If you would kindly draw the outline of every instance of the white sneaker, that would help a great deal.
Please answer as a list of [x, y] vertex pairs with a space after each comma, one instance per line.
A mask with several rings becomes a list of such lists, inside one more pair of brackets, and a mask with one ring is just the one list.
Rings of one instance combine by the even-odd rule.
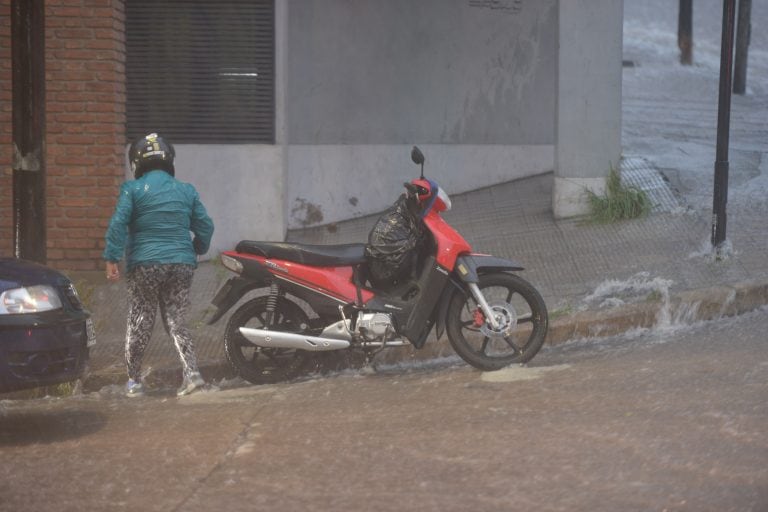
[[144, 394], [143, 384], [139, 381], [134, 381], [133, 379], [129, 379], [126, 385], [126, 397], [134, 397], [143, 396]]
[[194, 372], [189, 378], [185, 378], [181, 386], [177, 392], [177, 396], [181, 397], [182, 396], [188, 395], [196, 391], [198, 391], [206, 387], [206, 383], [199, 372]]

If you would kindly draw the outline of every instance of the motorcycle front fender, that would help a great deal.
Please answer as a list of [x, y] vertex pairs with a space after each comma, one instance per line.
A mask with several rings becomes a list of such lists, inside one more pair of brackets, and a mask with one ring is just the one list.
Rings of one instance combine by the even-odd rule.
[[436, 336], [439, 340], [445, 330], [449, 304], [456, 294], [470, 294], [465, 283], [478, 283], [480, 274], [498, 271], [516, 271], [523, 270], [523, 266], [514, 261], [483, 254], [465, 254], [457, 258], [455, 270], [448, 286], [440, 301], [436, 323]]
[[499, 271], [519, 271], [525, 269], [520, 264], [514, 261], [483, 254], [465, 254], [457, 258], [455, 270], [458, 277], [463, 281], [467, 283], [478, 283], [478, 274]]
[[207, 322], [208, 325], [215, 323], [247, 293], [252, 290], [265, 286], [265, 282], [255, 280], [237, 276], [229, 279], [221, 288], [211, 302], [217, 309]]
[[447, 314], [449, 305], [453, 297], [458, 293], [464, 294], [467, 293], [462, 285], [452, 276], [448, 284], [445, 289], [438, 306], [438, 312], [436, 320], [435, 329], [436, 338], [440, 340], [444, 331], [447, 319]]

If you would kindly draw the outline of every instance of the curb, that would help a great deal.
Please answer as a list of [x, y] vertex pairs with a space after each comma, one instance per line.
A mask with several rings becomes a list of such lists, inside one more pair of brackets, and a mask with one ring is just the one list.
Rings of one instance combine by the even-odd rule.
[[630, 304], [610, 309], [580, 312], [557, 320], [551, 323], [546, 343], [550, 345], [560, 344], [573, 339], [595, 338], [619, 335], [634, 329], [651, 328], [662, 328], [675, 325], [686, 324], [739, 315], [756, 310], [768, 303], [768, 283], [749, 281], [730, 286], [719, 286], [682, 292], [659, 301]]
[[[663, 328], [735, 316], [754, 311], [768, 304], [768, 282], [748, 281], [729, 286], [719, 286], [682, 292], [656, 301], [628, 304], [608, 309], [583, 311], [562, 317], [550, 323], [546, 345], [556, 345], [578, 339], [595, 339], [618, 335], [637, 329]], [[376, 361], [385, 364], [394, 364], [410, 361], [423, 361], [456, 355], [445, 337], [438, 342], [431, 338], [422, 350], [390, 350]], [[124, 368], [114, 366], [90, 372], [83, 385], [85, 392], [96, 391], [108, 385], [124, 385], [126, 378]], [[181, 381], [181, 367], [155, 368], [146, 378], [149, 387], [170, 387], [179, 385]], [[201, 361], [200, 369], [207, 381], [234, 378], [234, 373], [227, 361]]]

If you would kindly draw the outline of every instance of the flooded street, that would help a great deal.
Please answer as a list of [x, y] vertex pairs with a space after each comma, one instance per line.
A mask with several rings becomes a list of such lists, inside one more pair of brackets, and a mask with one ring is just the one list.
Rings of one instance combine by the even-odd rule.
[[599, 341], [574, 342], [542, 351], [528, 368], [514, 367], [491, 373], [481, 373], [450, 359], [430, 364], [399, 365], [374, 372], [351, 372], [281, 385], [238, 387], [176, 399], [169, 390], [130, 400], [111, 388], [75, 398], [1, 402], [0, 424], [0, 510], [62, 510], [255, 510], [596, 510], [718, 510], [759, 511], [768, 508], [768, 349], [765, 344], [768, 316], [764, 311], [691, 327], [670, 327]]
[[[530, 364], [484, 374], [464, 364], [445, 343], [432, 361], [411, 361], [262, 386], [220, 380], [217, 390], [177, 399], [174, 385], [131, 400], [124, 396], [125, 293], [119, 284], [97, 285], [90, 292], [99, 337], [90, 361], [104, 372], [88, 394], [64, 398], [0, 401], [0, 512], [55, 511], [452, 511], [623, 512], [627, 511], [768, 512], [768, 326], [765, 218], [768, 213], [768, 42], [766, 2], [754, 2], [747, 94], [732, 98], [729, 257], [714, 260], [709, 235], [715, 153], [721, 1], [697, 1], [694, 13], [694, 65], [681, 68], [676, 40], [677, 2], [624, 2], [622, 142], [624, 158], [636, 158], [674, 193], [675, 208], [638, 220], [605, 227], [552, 219], [551, 174], [454, 197], [453, 219], [478, 250], [525, 262], [525, 275], [548, 300], [551, 343], [557, 318], [570, 322], [555, 346], [546, 345]], [[206, 262], [198, 269], [193, 297], [195, 340], [208, 368], [224, 366], [223, 320], [211, 327], [203, 324], [210, 301], [229, 274], [219, 263]], [[636, 329], [617, 337], [570, 339], [602, 330], [608, 322], [582, 322], [579, 315], [645, 305], [655, 306], [648, 329]], [[162, 331], [148, 350], [147, 371], [180, 377], [180, 365], [173, 346]], [[365, 240], [369, 229], [362, 220], [349, 232], [350, 223], [329, 225], [321, 240], [304, 239], [302, 243], [326, 243], [338, 228], [336, 243]], [[721, 318], [744, 295], [763, 308], [735, 318]], [[170, 385], [170, 376], [150, 380]]]

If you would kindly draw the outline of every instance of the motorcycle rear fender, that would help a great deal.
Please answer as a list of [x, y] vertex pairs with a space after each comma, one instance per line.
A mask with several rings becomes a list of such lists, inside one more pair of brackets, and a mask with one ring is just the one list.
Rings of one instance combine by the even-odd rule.
[[524, 268], [518, 263], [513, 261], [482, 254], [465, 254], [457, 258], [455, 270], [450, 281], [451, 286], [447, 286], [440, 302], [436, 325], [436, 335], [439, 340], [444, 333], [449, 304], [456, 293], [468, 294], [466, 283], [477, 283], [481, 274], [500, 271], [518, 271]]
[[218, 308], [213, 315], [206, 323], [210, 325], [216, 322], [247, 293], [252, 290], [263, 287], [268, 283], [264, 281], [237, 276], [229, 279], [216, 294], [211, 303]]

